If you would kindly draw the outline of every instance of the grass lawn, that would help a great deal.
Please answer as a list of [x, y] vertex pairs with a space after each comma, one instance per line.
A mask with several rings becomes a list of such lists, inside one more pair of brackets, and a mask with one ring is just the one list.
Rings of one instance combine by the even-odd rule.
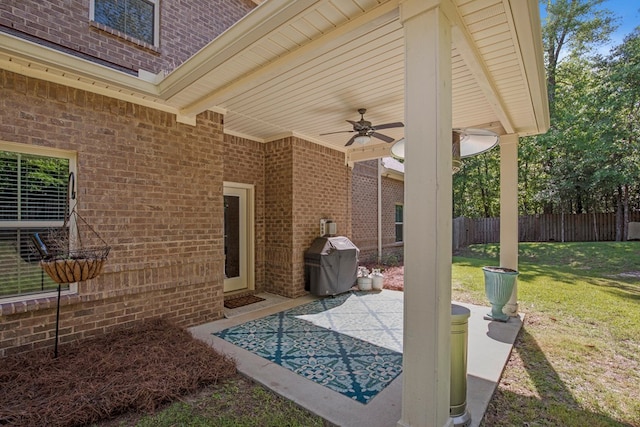
[[[491, 402], [482, 426], [640, 426], [640, 242], [597, 242], [593, 243], [521, 243], [519, 253], [518, 297], [521, 311], [526, 314], [525, 322], [498, 389]], [[453, 271], [453, 299], [487, 305], [481, 266], [498, 264], [499, 245], [475, 245], [455, 257]]]

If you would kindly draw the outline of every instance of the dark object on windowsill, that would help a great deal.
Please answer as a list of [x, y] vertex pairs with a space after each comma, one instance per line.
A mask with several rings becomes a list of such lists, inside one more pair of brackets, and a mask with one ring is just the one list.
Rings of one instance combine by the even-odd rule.
[[43, 241], [39, 234], [40, 233], [36, 233], [31, 236], [31, 239], [36, 249], [40, 255], [41, 258], [44, 259], [48, 258], [50, 256], [49, 251], [46, 245]]

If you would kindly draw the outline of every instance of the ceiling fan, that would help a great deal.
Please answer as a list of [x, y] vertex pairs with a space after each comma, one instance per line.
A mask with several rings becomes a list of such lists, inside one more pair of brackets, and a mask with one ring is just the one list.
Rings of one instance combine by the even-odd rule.
[[352, 130], [324, 133], [320, 136], [339, 133], [356, 133], [356, 135], [352, 136], [344, 146], [349, 146], [355, 142], [364, 144], [370, 141], [371, 137], [374, 137], [388, 143], [392, 143], [395, 139], [377, 132], [377, 130], [404, 127], [404, 124], [400, 122], [389, 123], [373, 126], [371, 122], [364, 120], [364, 115], [367, 109], [361, 108], [357, 110], [361, 117], [360, 121], [345, 120], [354, 126]]

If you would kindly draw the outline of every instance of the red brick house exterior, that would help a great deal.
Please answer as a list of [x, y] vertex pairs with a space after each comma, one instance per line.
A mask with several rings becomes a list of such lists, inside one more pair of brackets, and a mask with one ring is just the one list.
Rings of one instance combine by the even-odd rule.
[[[101, 276], [78, 284], [77, 290], [65, 293], [60, 300], [60, 343], [71, 342], [107, 332], [115, 327], [151, 317], [165, 317], [186, 327], [222, 318], [224, 297], [223, 182], [232, 181], [255, 186], [255, 291], [268, 291], [292, 298], [305, 294], [303, 253], [318, 233], [319, 218], [330, 218], [338, 223], [340, 234], [351, 236], [351, 170], [345, 164], [344, 153], [294, 137], [260, 143], [224, 133], [224, 114], [210, 111], [198, 115], [195, 126], [177, 122], [173, 114], [117, 99], [0, 69], [0, 143], [56, 149], [76, 153], [77, 163], [78, 210], [113, 249]], [[0, 7], [0, 31], [70, 52], [120, 69], [141, 70], [157, 73], [174, 68], [250, 10], [255, 3], [244, 0], [217, 2], [172, 0], [161, 1], [160, 45], [143, 43], [89, 20], [90, 1], [49, 1], [9, 0]], [[53, 346], [57, 297], [38, 294], [0, 300], [0, 356]]]
[[[353, 204], [352, 209], [352, 240], [360, 248], [360, 260], [364, 262], [378, 262], [379, 240], [380, 236], [382, 251], [379, 259], [384, 263], [394, 263], [402, 260], [404, 246], [400, 235], [396, 236], [396, 207], [404, 207], [404, 190], [403, 169], [394, 159], [387, 158], [379, 160], [372, 160], [355, 163], [353, 170], [352, 185]], [[378, 229], [378, 188], [379, 182], [381, 186], [380, 235]]]

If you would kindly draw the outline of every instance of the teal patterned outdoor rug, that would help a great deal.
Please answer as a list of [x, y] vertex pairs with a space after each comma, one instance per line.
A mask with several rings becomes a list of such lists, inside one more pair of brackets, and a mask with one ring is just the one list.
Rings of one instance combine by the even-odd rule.
[[214, 334], [222, 339], [271, 361], [304, 377], [364, 404], [372, 399], [402, 372], [402, 354], [397, 350], [402, 348], [402, 296], [378, 294], [352, 291], [332, 298], [325, 298], [256, 320], [223, 330]]

